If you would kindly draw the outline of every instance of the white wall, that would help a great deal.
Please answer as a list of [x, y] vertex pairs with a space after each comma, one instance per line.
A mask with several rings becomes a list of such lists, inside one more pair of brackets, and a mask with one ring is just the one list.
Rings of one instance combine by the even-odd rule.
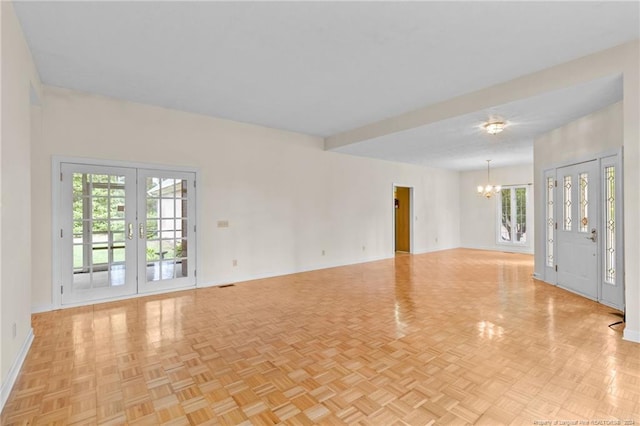
[[29, 196], [31, 180], [30, 150], [31, 146], [31, 90], [36, 97], [40, 89], [38, 76], [11, 2], [2, 1], [1, 6], [1, 85], [0, 144], [0, 330], [0, 372], [1, 378], [0, 407], [4, 404], [32, 338], [31, 315], [31, 205]]
[[[541, 136], [534, 140], [534, 157], [536, 182], [543, 182], [543, 169], [577, 159], [582, 159], [591, 157], [605, 151], [619, 149], [623, 144], [623, 105], [621, 101], [594, 113], [581, 118]], [[535, 191], [540, 194], [540, 202], [542, 202], [542, 191]]]
[[[324, 151], [322, 139], [258, 126], [170, 110], [61, 89], [45, 88], [44, 94], [42, 140], [33, 142], [32, 177], [34, 183], [32, 197], [33, 210], [32, 231], [41, 241], [33, 247], [33, 286], [32, 304], [35, 310], [50, 309], [52, 301], [51, 248], [51, 156], [57, 155], [199, 167], [198, 285], [219, 284], [389, 257], [393, 256], [393, 183], [414, 187], [415, 253], [459, 247], [459, 174], [454, 172], [362, 158]], [[216, 228], [217, 220], [229, 220], [229, 228]], [[232, 259], [238, 259], [238, 267], [232, 267]]]
[[[522, 245], [504, 244], [497, 243], [497, 230], [498, 200], [497, 196], [487, 199], [478, 195], [476, 189], [478, 185], [483, 185], [487, 183], [487, 171], [483, 170], [460, 172], [460, 224], [461, 246], [467, 248], [505, 251], [510, 252], [533, 253], [534, 227], [534, 214], [533, 186], [528, 186], [527, 233], [527, 243]], [[509, 167], [491, 168], [491, 183], [502, 185], [516, 185], [533, 183], [533, 164], [528, 164]]]

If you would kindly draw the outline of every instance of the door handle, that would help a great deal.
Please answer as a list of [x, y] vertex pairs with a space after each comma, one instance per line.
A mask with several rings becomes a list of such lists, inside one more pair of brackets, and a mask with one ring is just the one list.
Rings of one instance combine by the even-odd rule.
[[145, 237], [144, 230], [144, 226], [141, 222], [139, 225], [139, 237], [140, 239], [144, 239]]
[[591, 236], [585, 237], [586, 238], [592, 240], [594, 242], [598, 241], [597, 240], [597, 232], [595, 228], [594, 227], [591, 231]]
[[128, 239], [131, 240], [133, 239], [133, 224], [130, 222], [128, 225]]

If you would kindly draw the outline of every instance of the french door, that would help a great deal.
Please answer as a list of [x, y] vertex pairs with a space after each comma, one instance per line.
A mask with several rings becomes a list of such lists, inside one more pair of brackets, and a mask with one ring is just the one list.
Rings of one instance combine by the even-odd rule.
[[60, 163], [60, 246], [61, 304], [72, 304], [116, 298], [135, 294], [171, 290], [195, 285], [195, 173], [185, 172], [67, 163]]
[[139, 292], [151, 292], [195, 285], [195, 258], [192, 254], [195, 250], [194, 232], [195, 228], [193, 199], [194, 195], [194, 173], [139, 169], [138, 174], [139, 187], [138, 196], [138, 214], [141, 219], [138, 223], [138, 258], [143, 261], [138, 262]]

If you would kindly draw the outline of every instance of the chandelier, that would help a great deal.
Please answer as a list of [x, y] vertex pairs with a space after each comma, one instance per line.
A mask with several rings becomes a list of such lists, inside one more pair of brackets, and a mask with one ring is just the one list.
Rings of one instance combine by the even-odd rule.
[[478, 194], [488, 199], [489, 199], [495, 194], [499, 193], [501, 190], [501, 185], [494, 185], [490, 183], [490, 160], [486, 160], [487, 162], [487, 184], [483, 186], [481, 185], [478, 186], [477, 189]]

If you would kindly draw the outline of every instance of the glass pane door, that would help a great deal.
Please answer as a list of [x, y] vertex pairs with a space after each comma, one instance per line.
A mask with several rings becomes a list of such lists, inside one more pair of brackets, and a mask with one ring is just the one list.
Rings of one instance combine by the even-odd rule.
[[61, 166], [63, 220], [60, 232], [62, 241], [62, 269], [63, 281], [62, 302], [64, 304], [111, 298], [136, 293], [136, 242], [133, 235], [136, 217], [135, 194], [135, 169], [84, 165], [64, 163]]
[[152, 292], [191, 286], [195, 285], [194, 228], [194, 189], [195, 174], [189, 173], [139, 169], [138, 173], [139, 197], [139, 216], [138, 235], [140, 239], [138, 251], [141, 261], [139, 265], [139, 292]]

